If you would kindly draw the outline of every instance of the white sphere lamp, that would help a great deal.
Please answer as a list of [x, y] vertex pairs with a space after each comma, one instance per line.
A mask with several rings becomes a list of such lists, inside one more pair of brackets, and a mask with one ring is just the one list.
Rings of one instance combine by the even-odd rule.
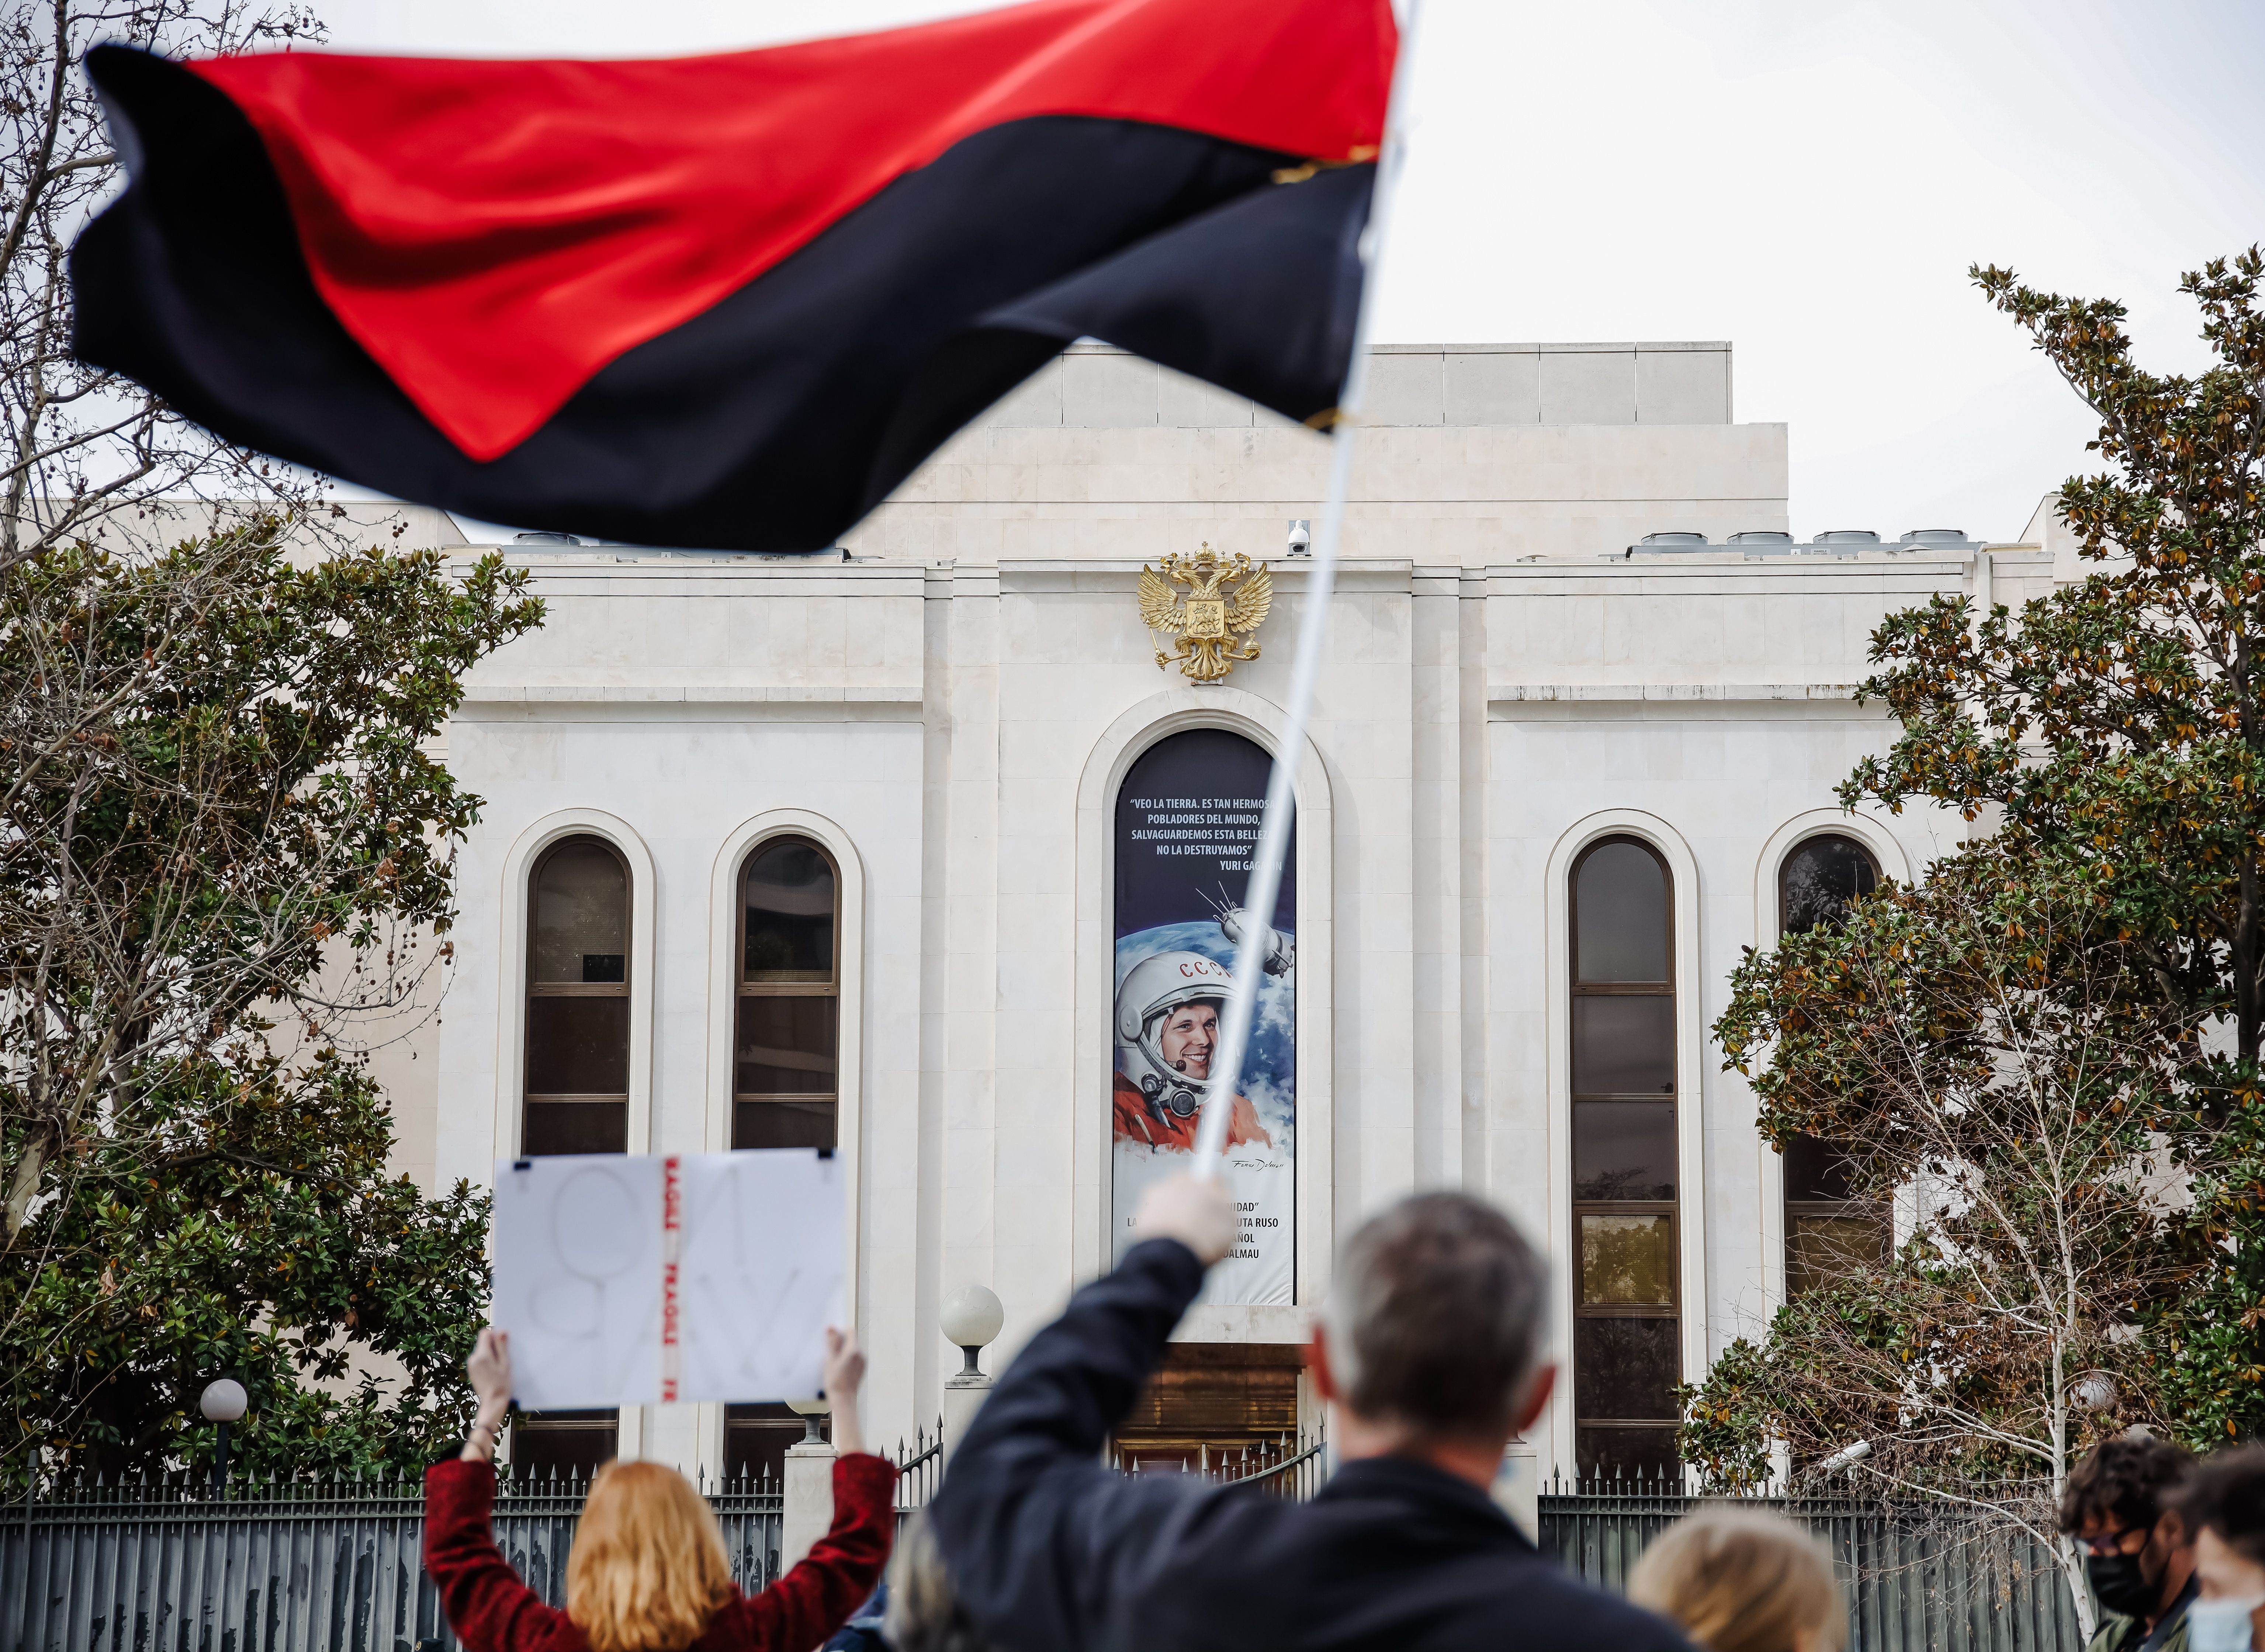
[[200, 1410], [206, 1420], [221, 1424], [232, 1423], [241, 1419], [248, 1408], [248, 1393], [236, 1379], [223, 1378], [210, 1383], [203, 1391], [200, 1400]]
[[971, 1283], [952, 1292], [942, 1304], [938, 1322], [943, 1335], [964, 1352], [964, 1366], [956, 1381], [981, 1378], [978, 1357], [981, 1349], [995, 1340], [1003, 1327], [1004, 1311], [999, 1298], [987, 1287]]

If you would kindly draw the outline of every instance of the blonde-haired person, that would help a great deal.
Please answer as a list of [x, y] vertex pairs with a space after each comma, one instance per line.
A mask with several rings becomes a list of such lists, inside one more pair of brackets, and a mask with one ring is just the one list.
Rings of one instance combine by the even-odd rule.
[[833, 1525], [805, 1559], [760, 1594], [745, 1597], [733, 1583], [713, 1510], [679, 1472], [653, 1463], [612, 1461], [594, 1478], [572, 1546], [564, 1612], [549, 1606], [525, 1585], [498, 1549], [490, 1522], [496, 1481], [491, 1459], [513, 1387], [506, 1334], [484, 1329], [467, 1369], [479, 1401], [477, 1419], [459, 1458], [435, 1465], [426, 1474], [424, 1552], [450, 1625], [470, 1652], [808, 1652], [832, 1635], [870, 1594], [887, 1561], [893, 1532], [893, 1466], [863, 1451], [856, 1405], [865, 1362], [854, 1340], [829, 1328], [823, 1382], [833, 1406], [835, 1462]]
[[1847, 1632], [1846, 1605], [1829, 1558], [1813, 1536], [1781, 1517], [1756, 1511], [1721, 1510], [1689, 1517], [1669, 1529], [1647, 1549], [1628, 1578], [1628, 1599], [1679, 1623], [1693, 1641], [1713, 1652], [1842, 1652]]

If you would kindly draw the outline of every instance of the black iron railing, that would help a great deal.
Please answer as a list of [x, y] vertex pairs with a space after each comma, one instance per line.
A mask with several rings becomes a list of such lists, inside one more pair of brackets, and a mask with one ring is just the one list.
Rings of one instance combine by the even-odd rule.
[[1882, 1496], [1870, 1493], [1714, 1498], [1686, 1490], [1679, 1479], [1543, 1482], [1539, 1501], [1540, 1546], [1569, 1568], [1599, 1585], [1620, 1590], [1644, 1547], [1672, 1522], [1697, 1510], [1722, 1505], [1770, 1509], [1810, 1527], [1831, 1552], [1850, 1601], [1849, 1652], [2075, 1652], [2083, 1645], [2074, 1597], [2058, 1552], [2039, 1527], [2040, 1487], [1969, 1487], [1943, 1496]]
[[[45, 1487], [37, 1500], [9, 1505], [0, 1521], [0, 1652], [455, 1652], [455, 1645], [421, 1563], [424, 1497], [419, 1478], [237, 1481], [217, 1500], [201, 1478], [70, 1482]], [[506, 1477], [493, 1507], [497, 1541], [523, 1580], [550, 1604], [563, 1606], [567, 1559], [587, 1484], [579, 1478], [513, 1482]], [[783, 1496], [777, 1481], [764, 1477], [702, 1486], [716, 1510], [736, 1581], [753, 1591], [778, 1574]]]

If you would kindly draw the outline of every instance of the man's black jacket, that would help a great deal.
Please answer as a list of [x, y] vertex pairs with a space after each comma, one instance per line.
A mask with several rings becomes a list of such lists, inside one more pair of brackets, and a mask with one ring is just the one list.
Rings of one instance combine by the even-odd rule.
[[1313, 1652], [1316, 1649], [1544, 1648], [1689, 1652], [1671, 1626], [1570, 1577], [1538, 1553], [1482, 1490], [1434, 1466], [1403, 1458], [1368, 1459], [1346, 1465], [1307, 1504], [1169, 1474], [1125, 1478], [1099, 1465], [1103, 1442], [1162, 1358], [1169, 1335], [1201, 1285], [1204, 1269], [1176, 1240], [1140, 1244], [1114, 1272], [1076, 1294], [1062, 1318], [1029, 1343], [986, 1402], [955, 1454], [929, 1516], [954, 1585], [976, 1619], [1011, 1652]]

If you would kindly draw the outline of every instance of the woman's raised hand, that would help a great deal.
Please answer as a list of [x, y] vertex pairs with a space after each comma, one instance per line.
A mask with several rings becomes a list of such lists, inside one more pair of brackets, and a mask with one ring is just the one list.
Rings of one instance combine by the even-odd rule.
[[467, 1365], [467, 1376], [479, 1402], [477, 1417], [462, 1454], [466, 1459], [485, 1460], [492, 1457], [512, 1394], [512, 1371], [507, 1333], [492, 1327], [483, 1328]]
[[866, 1368], [866, 1358], [852, 1334], [828, 1328], [825, 1333], [827, 1351], [822, 1373], [823, 1392], [831, 1404], [831, 1437], [837, 1454], [858, 1452], [863, 1450], [858, 1412], [859, 1392]]

